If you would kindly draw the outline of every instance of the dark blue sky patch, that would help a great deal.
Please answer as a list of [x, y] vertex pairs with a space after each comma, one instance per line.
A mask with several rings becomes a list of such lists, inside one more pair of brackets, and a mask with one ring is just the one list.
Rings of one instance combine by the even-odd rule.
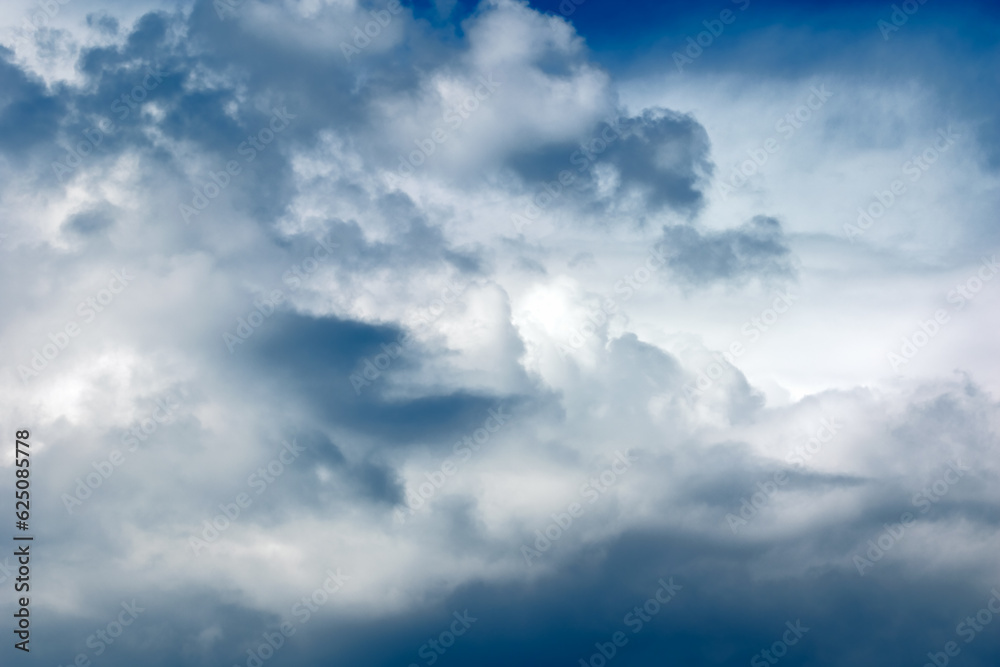
[[0, 149], [12, 157], [22, 158], [29, 149], [52, 141], [66, 109], [60, 95], [47, 92], [43, 83], [11, 62], [12, 52], [0, 46]]

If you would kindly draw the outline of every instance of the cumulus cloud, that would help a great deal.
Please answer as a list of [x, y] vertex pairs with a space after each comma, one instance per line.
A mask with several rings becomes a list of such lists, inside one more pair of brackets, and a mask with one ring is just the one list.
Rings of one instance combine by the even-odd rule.
[[[31, 430], [34, 655], [39, 664], [71, 664], [80, 656], [109, 665], [396, 664], [599, 664], [612, 649], [621, 664], [756, 664], [793, 628], [807, 628], [787, 650], [787, 664], [843, 665], [922, 660], [959, 636], [956, 621], [985, 608], [996, 585], [997, 378], [992, 270], [995, 141], [977, 147], [994, 123], [947, 93], [966, 84], [917, 67], [908, 86], [877, 78], [876, 10], [841, 48], [818, 18], [826, 59], [806, 39], [768, 40], [788, 16], [782, 8], [728, 26], [686, 71], [674, 73], [670, 52], [619, 45], [615, 25], [596, 4], [436, 3], [210, 1], [130, 4], [76, 0], [0, 49], [0, 289], [4, 433]], [[941, 52], [927, 5], [899, 35], [896, 62], [924, 62], [927, 47], [961, 72], [994, 62], [996, 50]], [[823, 75], [831, 79], [831, 100], [788, 134], [779, 124]], [[767, 147], [767, 161], [735, 192], [718, 193], [719, 175]], [[841, 233], [874, 200], [886, 211], [859, 241]], [[996, 646], [982, 637], [961, 646], [968, 664], [995, 664]], [[912, 169], [945, 125], [955, 130], [955, 145]], [[0, 490], [14, 494], [14, 453], [0, 455]], [[641, 35], [661, 14], [621, 11]], [[9, 586], [14, 564], [0, 555], [0, 579]], [[116, 636], [119, 613], [135, 618]]]

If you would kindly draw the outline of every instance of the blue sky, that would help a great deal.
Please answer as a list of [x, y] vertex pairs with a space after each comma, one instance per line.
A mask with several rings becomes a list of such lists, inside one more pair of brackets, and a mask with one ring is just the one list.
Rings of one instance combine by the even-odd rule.
[[[3, 648], [12, 664], [196, 666], [629, 665], [995, 665], [1000, 660], [997, 461], [1000, 373], [997, 327], [1000, 17], [992, 3], [763, 2], [663, 3], [292, 0], [16, 2], [0, 21], [0, 390], [3, 433], [31, 430], [33, 497], [32, 653]], [[0, 493], [13, 497], [16, 466], [12, 450], [0, 455]], [[0, 555], [0, 586], [12, 591], [14, 558]]]

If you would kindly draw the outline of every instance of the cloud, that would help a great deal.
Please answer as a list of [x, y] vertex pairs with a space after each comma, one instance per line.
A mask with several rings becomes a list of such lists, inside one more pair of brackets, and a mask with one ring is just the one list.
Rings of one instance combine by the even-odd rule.
[[739, 284], [751, 278], [789, 278], [794, 276], [792, 257], [779, 220], [766, 216], [757, 216], [737, 228], [719, 232], [707, 231], [703, 233], [690, 226], [664, 227], [662, 240], [658, 247], [667, 258], [667, 264], [673, 276], [685, 286], [698, 287], [722, 281], [732, 284]]
[[[683, 76], [672, 74], [671, 49], [705, 19], [686, 7], [666, 29], [663, 7], [614, 11], [590, 2], [566, 10], [506, 0], [391, 9], [389, 4], [236, 2], [220, 17], [215, 3], [123, 7], [73, 0], [47, 28], [3, 51], [0, 66], [0, 193], [2, 222], [0, 426], [32, 431], [33, 527], [37, 534], [36, 658], [67, 665], [79, 655], [110, 665], [175, 665], [280, 664], [592, 664], [612, 648], [620, 664], [745, 664], [786, 637], [789, 623], [809, 627], [783, 658], [785, 664], [839, 665], [921, 660], [956, 638], [956, 622], [984, 607], [997, 583], [997, 410], [996, 318], [978, 256], [995, 246], [991, 147], [971, 139], [989, 135], [988, 91], [961, 72], [993, 71], [989, 44], [940, 52], [953, 80], [926, 66], [927, 27], [946, 15], [963, 35], [972, 11], [923, 9], [884, 52], [872, 9], [749, 8]], [[840, 232], [932, 142], [947, 116], [960, 137], [856, 245]], [[739, 191], [718, 197], [719, 165], [742, 164], [827, 74], [835, 96], [777, 147]], [[885, 360], [943, 307], [952, 320], [899, 370]], [[134, 598], [142, 613], [97, 655], [95, 639]], [[996, 647], [983, 638], [961, 646], [968, 664], [995, 664]], [[637, 619], [663, 580], [681, 585], [675, 597]], [[948, 294], [974, 277], [982, 295], [957, 307]], [[0, 456], [0, 493], [13, 493], [13, 456]], [[763, 17], [813, 17], [809, 30]], [[642, 35], [621, 48], [631, 21], [642, 23]], [[323, 585], [340, 571], [348, 578], [334, 592]]]

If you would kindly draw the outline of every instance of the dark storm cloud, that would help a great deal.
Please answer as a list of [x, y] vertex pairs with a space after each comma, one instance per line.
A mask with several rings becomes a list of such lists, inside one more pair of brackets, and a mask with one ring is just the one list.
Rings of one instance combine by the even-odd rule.
[[[924, 664], [927, 652], [941, 651], [945, 641], [961, 641], [963, 664], [987, 667], [999, 652], [989, 628], [967, 645], [953, 632], [959, 620], [984, 608], [991, 595], [990, 586], [979, 587], [948, 575], [927, 575], [916, 588], [905, 572], [889, 567], [878, 579], [861, 579], [853, 572], [838, 568], [819, 570], [808, 580], [786, 576], [757, 577], [752, 569], [773, 548], [790, 548], [790, 544], [763, 545], [732, 549], [722, 542], [679, 531], [636, 531], [583, 552], [558, 570], [531, 583], [475, 581], [415, 612], [368, 620], [320, 611], [302, 625], [292, 613], [258, 613], [195, 591], [158, 592], [155, 601], [139, 600], [145, 611], [100, 660], [110, 667], [143, 664], [166, 667], [190, 664], [195, 655], [211, 664], [246, 664], [248, 648], [257, 649], [284, 619], [293, 623], [296, 631], [277, 652], [275, 659], [294, 667], [332, 662], [356, 665], [427, 665], [428, 640], [438, 640], [467, 609], [472, 624], [435, 662], [440, 665], [576, 667], [621, 630], [628, 641], [608, 663], [650, 667], [666, 664], [745, 665], [762, 650], [768, 649], [799, 620], [801, 637], [781, 659], [781, 664], [831, 667], [849, 664]], [[56, 665], [69, 663], [97, 628], [103, 611], [110, 622], [121, 609], [117, 600], [108, 600], [86, 621], [58, 622], [56, 640], [40, 648], [39, 658]], [[645, 622], [635, 613], [670, 579], [681, 590]], [[198, 640], [212, 627], [211, 641]], [[317, 571], [317, 587], [326, 575]]]
[[[476, 249], [455, 249], [450, 246], [441, 229], [431, 225], [427, 217], [408, 196], [398, 191], [378, 196], [373, 202], [366, 195], [354, 193], [359, 202], [365, 204], [385, 220], [391, 234], [386, 241], [369, 241], [358, 221], [329, 220], [324, 223], [326, 237], [338, 244], [337, 265], [347, 276], [375, 270], [386, 265], [416, 267], [449, 266], [461, 273], [473, 276], [483, 273], [482, 261]], [[345, 192], [343, 196], [350, 197], [351, 192]], [[345, 184], [342, 189], [348, 190], [350, 186]]]
[[702, 202], [701, 192], [697, 188], [703, 178], [711, 174], [712, 168], [708, 158], [708, 136], [703, 127], [692, 117], [663, 109], [646, 109], [640, 117], [623, 119], [624, 133], [620, 142], [610, 143], [605, 160], [617, 168], [621, 176], [621, 190], [625, 192], [634, 187], [644, 194], [652, 211], [666, 206], [683, 211], [696, 211]]
[[[513, 324], [517, 292], [558, 273], [544, 252], [511, 261], [524, 285], [511, 287], [480, 240], [454, 242], [448, 235], [449, 205], [371, 185], [396, 154], [383, 143], [382, 102], [416, 99], [426, 75], [467, 55], [464, 31], [435, 19], [428, 25], [397, 17], [404, 34], [397, 48], [370, 51], [349, 67], [335, 44], [309, 43], [308, 25], [335, 17], [336, 7], [317, 7], [310, 18], [287, 16], [277, 4], [247, 2], [222, 21], [210, 0], [197, 0], [189, 14], [153, 12], [140, 17], [121, 44], [84, 49], [77, 63], [84, 85], [46, 85], [5, 58], [0, 61], [0, 151], [13, 167], [56, 189], [65, 183], [50, 167], [106, 117], [116, 122], [79, 169], [109, 166], [125, 153], [135, 153], [157, 186], [198, 185], [238, 156], [237, 145], [266, 126], [275, 107], [287, 107], [294, 121], [225, 191], [237, 213], [251, 219], [252, 238], [220, 208], [211, 211], [223, 248], [174, 245], [150, 234], [142, 251], [128, 245], [123, 232], [150, 219], [164, 227], [156, 201], [128, 188], [117, 204], [73, 201], [55, 224], [72, 245], [68, 252], [41, 241], [17, 257], [32, 269], [4, 299], [9, 312], [27, 312], [76, 282], [88, 263], [112, 265], [123, 255], [154, 285], [135, 299], [160, 306], [116, 319], [99, 346], [72, 343], [83, 359], [57, 389], [66, 399], [31, 394], [44, 437], [38, 485], [41, 522], [37, 659], [69, 665], [81, 651], [109, 666], [240, 665], [290, 613], [274, 600], [314, 576], [297, 594], [306, 596], [325, 579], [313, 549], [334, 569], [355, 546], [357, 598], [314, 615], [264, 665], [424, 665], [424, 648], [466, 610], [477, 619], [435, 665], [580, 665], [623, 630], [629, 641], [608, 665], [747, 665], [799, 619], [809, 632], [783, 656], [782, 665], [920, 664], [954, 637], [957, 620], [983, 607], [994, 584], [980, 561], [1000, 523], [994, 470], [996, 404], [970, 381], [947, 389], [927, 385], [902, 404], [856, 395], [861, 434], [844, 438], [841, 456], [852, 472], [825, 472], [758, 455], [750, 440], [769, 438], [765, 396], [731, 363], [710, 391], [691, 397], [684, 391], [697, 371], [631, 331], [602, 336], [586, 357], [528, 362], [549, 339], [527, 341]], [[511, 168], [532, 191], [570, 170], [577, 177], [558, 206], [573, 204], [600, 221], [605, 212], [694, 217], [705, 208], [704, 181], [712, 175], [707, 132], [693, 116], [653, 107], [567, 141], [563, 134], [526, 152], [516, 141], [498, 151], [496, 169]], [[326, 313], [365, 292], [367, 280], [383, 275], [416, 288], [430, 269], [495, 286], [499, 309], [483, 298], [467, 322], [476, 344], [500, 331], [513, 342], [487, 349], [488, 362], [523, 374], [443, 373], [458, 351], [415, 342], [360, 393], [349, 378], [404, 334], [401, 323], [372, 324]], [[686, 289], [794, 278], [796, 264], [779, 221], [759, 215], [740, 227], [716, 232], [694, 224], [665, 227], [658, 245], [671, 279]], [[598, 446], [636, 450], [642, 462], [529, 570], [517, 551], [544, 516], [563, 472], [593, 459]], [[312, 253], [317, 235], [338, 246], [308, 288], [319, 304], [307, 315], [286, 303], [229, 356], [212, 326], [199, 327], [272, 274]], [[503, 433], [462, 487], [457, 483], [405, 527], [388, 525], [414, 479], [403, 476], [419, 454], [446, 455], [498, 405], [517, 410], [517, 426]], [[122, 442], [122, 424], [155, 409], [151, 397], [128, 395], [176, 371], [199, 390], [71, 517], [58, 498]], [[274, 432], [296, 440], [305, 450], [212, 554], [190, 559], [187, 540], [200, 521], [246, 488], [247, 474], [275, 455]], [[904, 511], [918, 512], [912, 499], [956, 456], [972, 469], [862, 578], [851, 559]], [[734, 71], [802, 73], [823, 60], [802, 33], [755, 58], [728, 64]], [[729, 530], [724, 516], [778, 472], [789, 480], [740, 535]], [[144, 614], [99, 658], [86, 649], [87, 638], [114, 620], [133, 589]], [[671, 578], [684, 588], [636, 634], [624, 619]], [[1000, 662], [994, 626], [961, 649], [963, 665], [987, 667]], [[568, 79], [576, 62], [548, 54], [537, 63], [540, 72]], [[571, 266], [603, 266], [603, 241], [572, 252]], [[593, 0], [574, 10], [582, 25], [590, 17], [625, 13]], [[120, 33], [116, 18], [91, 14], [89, 30], [106, 36]], [[991, 82], [993, 69], [955, 68], [955, 80]], [[954, 102], [954, 109], [992, 108], [989, 91]], [[169, 329], [154, 346], [128, 327]], [[722, 41], [698, 66], [713, 67], [730, 48]], [[275, 537], [299, 520], [318, 534]], [[314, 195], [301, 219], [289, 214], [301, 193]], [[72, 314], [72, 304], [37, 325], [42, 332]], [[324, 153], [330, 135], [343, 141], [344, 155]], [[755, 18], [724, 35], [739, 39], [760, 19]], [[896, 60], [882, 64], [888, 73], [910, 71]], [[545, 383], [567, 375], [564, 394]], [[609, 41], [626, 32], [618, 21], [609, 27]], [[984, 137], [998, 125], [983, 111]], [[554, 295], [543, 307], [572, 309]], [[993, 143], [983, 153], [996, 164]]]
[[109, 229], [114, 223], [114, 208], [108, 205], [104, 205], [77, 213], [68, 219], [64, 226], [73, 232], [85, 236], [96, 235]]
[[[795, 639], [780, 662], [791, 665], [917, 664], [956, 638], [956, 625], [985, 607], [995, 583], [974, 581], [953, 564], [928, 568], [920, 561], [921, 537], [904, 536], [879, 566], [860, 577], [851, 557], [911, 505], [907, 494], [890, 501], [904, 486], [869, 489], [884, 500], [853, 506], [860, 515], [845, 516], [833, 505], [828, 516], [795, 530], [761, 531], [739, 540], [720, 521], [726, 505], [734, 502], [733, 491], [774, 475], [776, 464], [742, 453], [738, 445], [711, 447], [686, 442], [671, 453], [644, 459], [642, 473], [658, 483], [645, 487], [658, 519], [646, 527], [628, 529], [601, 540], [579, 541], [580, 532], [606, 523], [612, 515], [585, 516], [551, 547], [557, 563], [532, 578], [473, 579], [451, 591], [430, 596], [418, 610], [386, 614], [372, 621], [344, 613], [322, 614], [298, 630], [281, 653], [286, 665], [308, 665], [324, 659], [362, 665], [426, 663], [430, 643], [450, 628], [454, 611], [476, 620], [435, 662], [444, 665], [576, 665], [598, 653], [620, 630], [629, 641], [615, 651], [621, 664], [650, 667], [669, 661], [685, 664], [744, 665], [785, 638]], [[229, 633], [212, 649], [218, 654], [243, 654], [280, 621], [280, 615], [252, 613], [235, 607], [210, 603], [203, 620], [227, 627], [237, 617], [246, 625]], [[518, 544], [488, 536], [483, 524], [472, 521], [450, 534], [450, 548], [471, 557], [483, 551], [497, 557], [518, 549]], [[864, 480], [789, 471], [792, 482], [779, 493], [806, 494], [806, 502], [818, 502], [833, 489], [858, 487]], [[1000, 648], [987, 632], [962, 645], [963, 661], [985, 667], [1000, 654]], [[935, 403], [957, 401], [959, 414], [975, 415], [977, 402], [961, 399], [960, 390], [942, 389], [912, 407], [920, 411]], [[952, 418], [926, 410], [936, 429], [959, 435], [963, 427]], [[667, 605], [647, 603], [662, 587], [661, 580], [681, 587]], [[710, 524], [685, 518], [695, 506], [711, 506]], [[960, 517], [986, 529], [974, 506], [965, 508]], [[928, 525], [945, 517], [920, 516], [918, 525]], [[889, 431], [907, 417], [887, 418]], [[171, 609], [193, 595], [178, 593]], [[187, 629], [188, 643], [198, 626]], [[894, 558], [905, 550], [910, 560]], [[786, 632], [796, 627], [801, 637]]]
[[[488, 409], [496, 406], [501, 397], [459, 391], [410, 399], [388, 399], [383, 396], [381, 382], [358, 393], [350, 381], [350, 374], [359, 371], [360, 360], [384, 353], [382, 346], [397, 342], [402, 331], [392, 326], [376, 326], [329, 317], [321, 318], [289, 313], [272, 315], [273, 322], [249, 339], [232, 362], [238, 366], [243, 360], [236, 357], [248, 357], [252, 363], [248, 370], [278, 395], [291, 396], [310, 405], [318, 422], [342, 425], [360, 432], [386, 439], [397, 445], [436, 439], [449, 443], [451, 434], [466, 432], [479, 425]], [[436, 353], [430, 350], [413, 350], [399, 356], [384, 373], [389, 374], [424, 364], [423, 355]]]
[[[698, 212], [703, 204], [702, 186], [714, 170], [708, 155], [710, 147], [706, 131], [693, 117], [661, 108], [651, 108], [636, 117], [620, 116], [610, 123], [602, 123], [576, 142], [547, 145], [526, 152], [514, 153], [507, 162], [529, 187], [534, 188], [556, 182], [561, 172], [568, 171], [572, 180], [562, 201], [604, 209], [620, 204], [630, 196], [640, 196], [646, 209], [638, 214], [653, 213], [665, 208], [688, 215]], [[617, 179], [613, 185], [600, 183], [601, 177]], [[614, 177], [604, 172], [605, 168], [613, 168]]]
[[[350, 512], [352, 508], [369, 503], [380, 505], [386, 510], [402, 502], [403, 494], [398, 475], [387, 464], [378, 461], [378, 451], [350, 462], [330, 437], [318, 429], [289, 433], [285, 441], [303, 449], [285, 469], [280, 480], [282, 492], [262, 494], [256, 508], [245, 521], [272, 527], [311, 512], [319, 519], [330, 519]], [[321, 471], [325, 472], [329, 479], [321, 479]], [[265, 456], [273, 456], [274, 452], [265, 452]]]
[[[709, 507], [721, 517], [739, 510], [742, 500], [761, 490], [756, 484], [773, 481], [776, 475], [783, 479], [781, 486], [782, 491], [827, 489], [838, 487], [855, 487], [865, 484], [867, 480], [851, 476], [825, 474], [791, 467], [784, 462], [762, 459], [754, 454], [745, 443], [725, 442], [702, 445], [690, 441], [687, 445], [698, 450], [698, 465], [686, 465], [685, 477], [673, 481], [684, 501], [694, 506], [701, 505]], [[678, 457], [667, 457], [665, 462], [675, 465]]]
[[750, 221], [734, 229], [717, 232], [710, 231], [702, 232], [693, 227], [680, 225], [664, 228], [662, 240], [657, 247], [668, 259], [667, 263], [672, 276], [686, 287], [702, 287], [716, 282], [743, 283], [752, 278], [788, 278], [793, 276], [792, 256], [780, 223], [776, 219], [765, 216], [756, 216]]
[[[790, 544], [760, 545], [734, 549], [718, 541], [679, 531], [634, 532], [585, 550], [555, 573], [531, 584], [470, 584], [439, 605], [437, 617], [446, 618], [450, 609], [468, 609], [479, 616], [475, 627], [442, 658], [441, 664], [507, 665], [514, 663], [534, 666], [575, 665], [599, 652], [594, 643], [608, 644], [614, 632], [623, 631], [629, 640], [615, 658], [623, 664], [647, 667], [665, 664], [742, 665], [783, 637], [789, 621], [809, 629], [781, 660], [784, 665], [835, 665], [905, 661], [918, 664], [927, 650], [938, 650], [964, 610], [977, 611], [990, 595], [988, 591], [944, 576], [931, 577], [915, 590], [899, 572], [888, 571], [877, 581], [863, 581], [852, 571], [836, 567], [818, 572], [806, 582], [796, 577], [757, 577], [752, 569], [773, 548], [790, 548]], [[441, 631], [429, 620], [398, 643], [397, 649], [372, 656], [358, 639], [344, 652], [357, 662], [417, 662], [416, 649]], [[659, 579], [670, 579], [684, 588], [648, 622], [639, 623], [633, 608], [643, 606], [660, 588]], [[968, 655], [982, 659], [996, 652], [995, 644], [982, 637]], [[375, 630], [371, 627], [363, 636], [371, 643]], [[885, 625], [887, 614], [895, 618], [891, 627]], [[895, 604], [902, 602], [906, 607], [897, 614]], [[632, 611], [630, 626], [624, 619]]]

